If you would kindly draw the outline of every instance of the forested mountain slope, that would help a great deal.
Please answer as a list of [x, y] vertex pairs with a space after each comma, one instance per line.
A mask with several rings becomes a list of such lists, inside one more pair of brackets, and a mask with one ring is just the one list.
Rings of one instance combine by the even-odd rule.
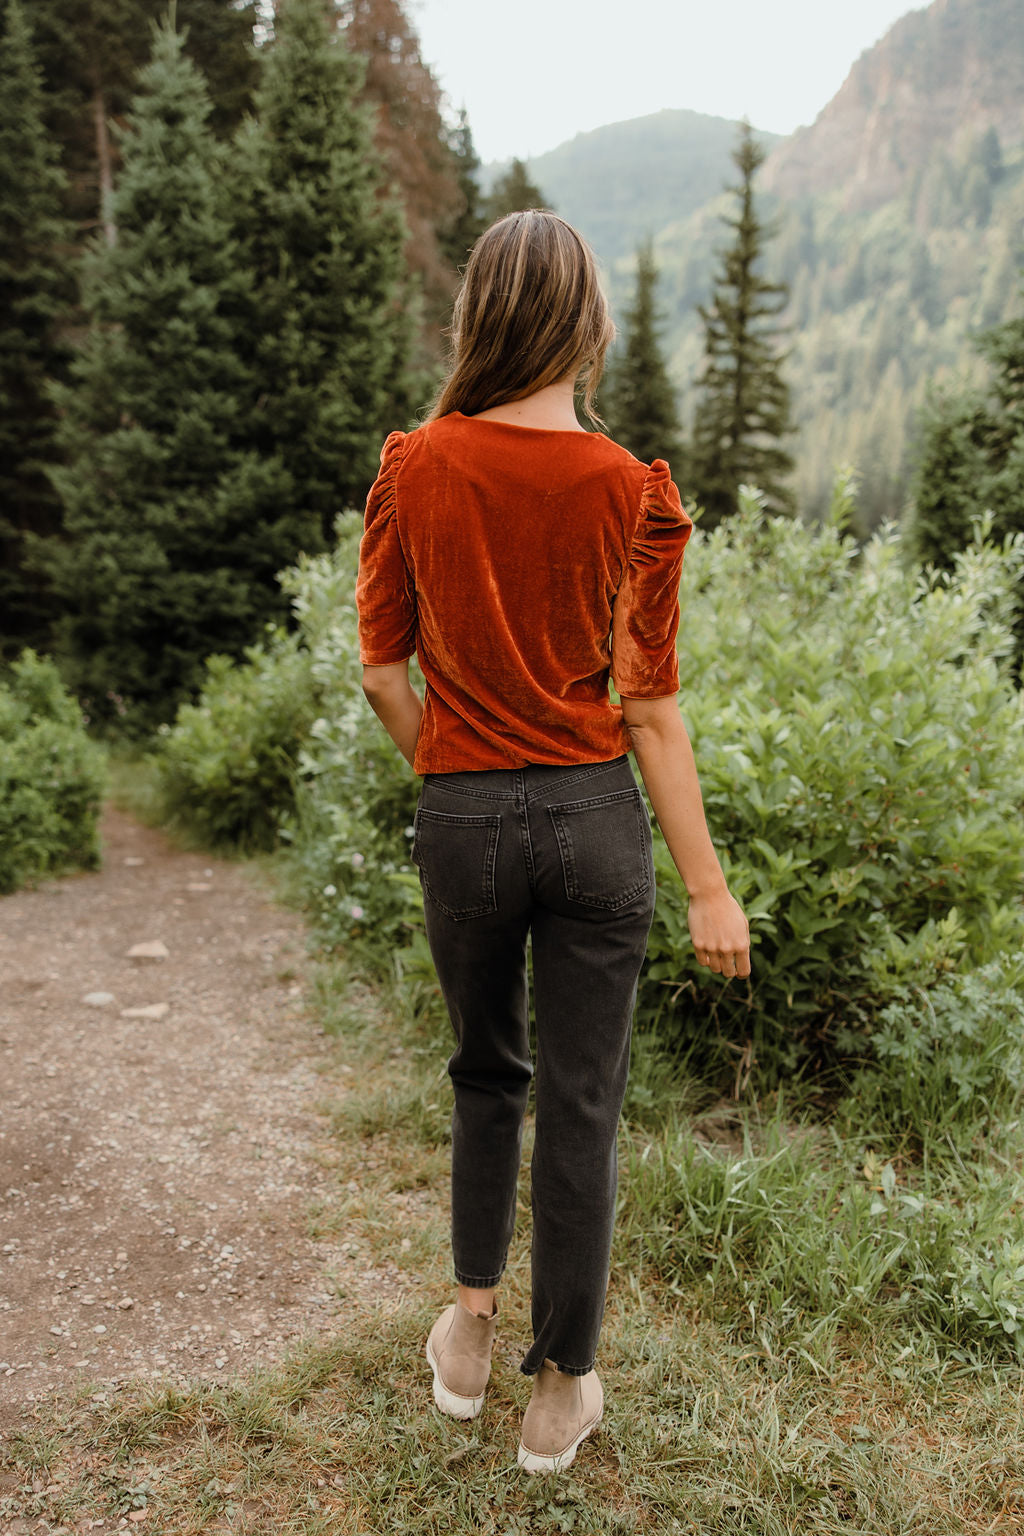
[[[906, 16], [856, 62], [847, 80], [813, 125], [781, 141], [761, 135], [772, 148], [760, 181], [762, 213], [778, 218], [778, 231], [768, 250], [767, 271], [791, 284], [788, 374], [794, 393], [798, 500], [805, 514], [821, 512], [837, 465], [853, 463], [862, 478], [861, 513], [867, 525], [901, 511], [917, 412], [930, 382], [954, 379], [977, 366], [971, 336], [1017, 311], [1024, 238], [1024, 8], [1017, 0], [938, 0]], [[613, 299], [620, 314], [631, 283], [631, 247], [650, 230], [659, 264], [667, 351], [687, 427], [701, 364], [702, 333], [695, 306], [708, 300], [715, 252], [727, 237], [719, 216], [729, 205], [720, 192], [695, 203], [712, 179], [717, 189], [734, 179], [728, 156], [736, 125], [694, 114], [665, 113], [596, 131], [531, 162], [530, 171], [555, 205], [589, 235], [609, 269]], [[701, 146], [673, 169], [670, 120], [688, 118], [701, 129]]]
[[[653, 115], [617, 123], [582, 134], [530, 162], [530, 173], [558, 212], [585, 231], [606, 264], [633, 255], [638, 243], [670, 224], [688, 217], [716, 196], [732, 172], [730, 157], [738, 125], [730, 120], [686, 110], [665, 110]], [[782, 142], [777, 135], [759, 135], [766, 146]]]

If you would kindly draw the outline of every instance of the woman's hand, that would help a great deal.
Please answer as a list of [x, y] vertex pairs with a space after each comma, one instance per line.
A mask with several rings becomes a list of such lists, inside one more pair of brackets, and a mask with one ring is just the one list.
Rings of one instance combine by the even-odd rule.
[[709, 896], [692, 895], [689, 903], [688, 924], [698, 963], [725, 977], [746, 977], [750, 975], [749, 926], [742, 909], [725, 887], [721, 891]]
[[726, 977], [750, 975], [749, 929], [744, 913], [730, 893], [707, 828], [691, 744], [674, 695], [652, 699], [621, 698], [622, 711], [635, 755], [663, 836], [690, 896], [688, 924], [699, 963]]

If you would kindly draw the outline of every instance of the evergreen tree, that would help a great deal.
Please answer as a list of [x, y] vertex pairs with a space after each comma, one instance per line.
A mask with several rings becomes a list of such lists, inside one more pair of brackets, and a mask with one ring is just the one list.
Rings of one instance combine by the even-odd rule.
[[972, 537], [971, 516], [985, 510], [992, 512], [994, 534], [998, 537], [1024, 532], [1024, 318], [1023, 314], [986, 333], [976, 343], [993, 371], [987, 389], [934, 396], [923, 416], [912, 493], [914, 539], [922, 560], [948, 568]]
[[21, 0], [8, 0], [4, 34], [0, 42], [0, 647], [8, 641], [43, 649], [48, 645], [49, 596], [36, 573], [24, 565], [24, 534], [51, 535], [59, 524], [59, 501], [44, 470], [55, 457], [55, 412], [48, 395], [48, 381], [64, 374], [68, 359], [59, 328], [75, 297], [68, 264], [69, 233], [61, 213], [65, 183], [56, 152], [44, 129], [41, 75], [34, 58], [29, 27]]
[[74, 384], [62, 390], [62, 441], [67, 464], [53, 473], [65, 508], [65, 538], [38, 546], [66, 611], [58, 633], [70, 683], [87, 698], [94, 719], [121, 712], [123, 698], [134, 706], [131, 724], [147, 727], [166, 716], [199, 684], [203, 658], [212, 651], [236, 653], [257, 636], [264, 621], [286, 611], [274, 575], [319, 534], [315, 517], [297, 515], [289, 502], [287, 474], [272, 454], [262, 458], [239, 440], [243, 403], [255, 388], [241, 360], [238, 337], [247, 280], [223, 205], [223, 151], [208, 130], [209, 102], [201, 76], [183, 53], [181, 38], [166, 26], [159, 31], [123, 136], [123, 167], [112, 207], [120, 237], [113, 248], [99, 240], [87, 261], [84, 302], [90, 330], [73, 368]]
[[[33, 29], [48, 95], [48, 126], [60, 143], [71, 186], [69, 212], [87, 234], [102, 223], [109, 241], [115, 237], [109, 206], [117, 168], [117, 146], [110, 133], [110, 121], [122, 118], [134, 91], [137, 74], [147, 58], [152, 25], [167, 14], [169, 0], [30, 0]], [[258, 0], [175, 0], [176, 25], [186, 33], [185, 51], [209, 79], [214, 102], [211, 121], [220, 133], [232, 132], [250, 103], [257, 67], [252, 47]], [[0, 0], [1, 12], [8, 0]]]
[[659, 457], [677, 465], [681, 460], [678, 406], [660, 344], [660, 320], [656, 301], [657, 273], [651, 241], [638, 248], [634, 299], [625, 316], [624, 334], [617, 343], [601, 393], [601, 405], [611, 436], [646, 464]]
[[458, 122], [449, 135], [449, 147], [453, 162], [460, 201], [455, 214], [442, 228], [440, 236], [442, 253], [452, 269], [459, 270], [465, 266], [469, 253], [486, 226], [479, 180], [480, 161], [475, 149], [467, 114], [464, 108], [460, 110]]
[[790, 512], [794, 506], [792, 493], [783, 483], [795, 463], [781, 442], [792, 430], [789, 393], [776, 348], [779, 330], [775, 322], [787, 301], [786, 285], [767, 282], [758, 270], [767, 233], [754, 207], [753, 177], [766, 155], [745, 122], [733, 157], [742, 181], [732, 189], [738, 201], [737, 215], [724, 220], [735, 233], [731, 246], [719, 255], [721, 263], [710, 307], [698, 307], [704, 326], [705, 367], [699, 382], [700, 396], [695, 413], [688, 487], [705, 511], [705, 526], [713, 526], [737, 510], [740, 485], [757, 485], [772, 510]]
[[484, 215], [487, 226], [509, 213], [530, 209], [552, 207], [541, 190], [531, 179], [524, 162], [514, 157], [509, 167], [496, 181], [484, 203]]
[[442, 115], [442, 92], [435, 77], [422, 58], [419, 40], [400, 0], [339, 0], [338, 7], [346, 47], [364, 61], [365, 72], [360, 95], [373, 112], [374, 138], [391, 186], [401, 201], [407, 230], [405, 253], [407, 265], [418, 281], [423, 295], [424, 353], [436, 364], [442, 352], [440, 327], [450, 308], [457, 278], [443, 251], [444, 232], [456, 215], [463, 200], [449, 143], [449, 132]]
[[279, 19], [274, 43], [268, 48], [257, 96], [257, 117], [241, 133], [234, 162], [236, 226], [254, 283], [250, 297], [249, 362], [258, 383], [258, 407], [249, 413], [247, 431], [260, 457], [280, 460], [288, 472], [287, 506], [318, 518], [322, 538], [330, 539], [336, 514], [361, 504], [374, 477], [383, 435], [411, 413], [406, 363], [417, 314], [408, 304], [402, 255], [404, 231], [398, 206], [381, 196], [382, 168], [373, 146], [368, 109], [359, 100], [363, 66], [328, 25], [321, 0], [290, 0]]

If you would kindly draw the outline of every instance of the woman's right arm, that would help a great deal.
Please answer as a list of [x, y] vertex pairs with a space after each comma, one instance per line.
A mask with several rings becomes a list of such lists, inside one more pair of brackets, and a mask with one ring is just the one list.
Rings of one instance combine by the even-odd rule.
[[721, 975], [746, 977], [750, 974], [749, 929], [742, 909], [730, 893], [708, 830], [692, 747], [675, 695], [654, 698], [620, 698], [623, 715], [636, 761], [665, 841], [689, 895], [688, 925], [698, 961]]

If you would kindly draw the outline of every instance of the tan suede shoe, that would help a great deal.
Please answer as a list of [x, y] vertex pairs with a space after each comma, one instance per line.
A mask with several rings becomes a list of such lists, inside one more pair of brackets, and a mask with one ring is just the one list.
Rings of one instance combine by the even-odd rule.
[[517, 1462], [527, 1472], [563, 1470], [571, 1463], [581, 1442], [600, 1425], [603, 1409], [603, 1389], [595, 1370], [581, 1377], [560, 1372], [554, 1362], [546, 1359], [534, 1377], [531, 1399], [524, 1417]]
[[426, 1344], [426, 1357], [433, 1370], [433, 1391], [435, 1401], [440, 1411], [460, 1419], [472, 1419], [481, 1412], [490, 1371], [491, 1357], [497, 1323], [497, 1308], [488, 1320], [456, 1303], [446, 1308], [432, 1328]]

